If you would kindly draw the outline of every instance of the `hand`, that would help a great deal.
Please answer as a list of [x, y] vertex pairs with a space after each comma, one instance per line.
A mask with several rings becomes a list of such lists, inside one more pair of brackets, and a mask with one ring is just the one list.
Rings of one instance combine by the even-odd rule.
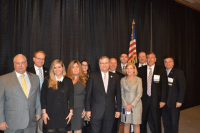
[[165, 104], [164, 102], [160, 102], [160, 108], [163, 108]]
[[5, 131], [8, 127], [6, 122], [2, 122], [1, 124], [0, 122], [0, 130]]
[[131, 111], [132, 105], [131, 104], [127, 104], [125, 107], [126, 112], [127, 111]]
[[69, 123], [72, 118], [72, 114], [70, 114], [65, 118], [67, 119], [68, 119], [67, 125]]
[[50, 119], [47, 113], [43, 113], [43, 116], [44, 124], [47, 125], [47, 119], [50, 120]]
[[84, 118], [86, 114], [85, 109], [84, 109], [82, 113], [82, 116], [80, 117]]
[[89, 120], [91, 116], [91, 111], [88, 111], [86, 114], [88, 118]]
[[120, 116], [120, 112], [115, 112], [115, 118], [119, 118]]
[[41, 117], [41, 115], [36, 115], [36, 120], [38, 121]]
[[176, 102], [176, 108], [178, 108], [182, 106], [182, 103]]

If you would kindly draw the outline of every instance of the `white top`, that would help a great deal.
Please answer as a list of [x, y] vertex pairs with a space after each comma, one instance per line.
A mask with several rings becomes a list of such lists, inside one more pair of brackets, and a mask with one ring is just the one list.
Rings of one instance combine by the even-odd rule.
[[[27, 72], [25, 72], [24, 75], [24, 79], [25, 79], [28, 91], [28, 95], [29, 94], [31, 86], [29, 78], [27, 74]], [[23, 75], [15, 71], [16, 75], [21, 86], [22, 88], [21, 80], [22, 76], [20, 75]]]
[[39, 70], [37, 69], [41, 69], [42, 71], [42, 75], [44, 79], [44, 77], [43, 72], [44, 74], [43, 69], [43, 67], [40, 68], [34, 65], [35, 71], [36, 71], [36, 75], [40, 76], [39, 75]]

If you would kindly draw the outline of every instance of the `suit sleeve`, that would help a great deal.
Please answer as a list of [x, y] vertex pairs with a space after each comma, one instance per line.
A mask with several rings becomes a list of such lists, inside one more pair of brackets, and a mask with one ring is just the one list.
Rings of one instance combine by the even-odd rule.
[[167, 75], [165, 69], [161, 69], [161, 83], [162, 87], [161, 96], [161, 101], [159, 102], [163, 102], [166, 103], [167, 101], [168, 88], [168, 84]]
[[39, 78], [37, 75], [38, 85], [37, 93], [36, 104], [36, 115], [42, 114], [41, 109], [40, 95], [40, 89]]
[[48, 85], [48, 81], [46, 78], [42, 86], [41, 95], [41, 108], [43, 109], [47, 109], [47, 93]]
[[69, 92], [68, 96], [69, 100], [69, 109], [73, 109], [74, 107], [74, 86], [71, 79], [70, 78], [69, 85]]
[[4, 87], [3, 80], [4, 79], [0, 78], [0, 123], [5, 122], [4, 109], [5, 96], [4, 92], [5, 94], [5, 88]]
[[143, 93], [142, 82], [142, 81], [140, 78], [138, 81], [137, 93], [136, 96], [132, 102], [131, 103], [132, 106], [135, 107], [136, 107], [136, 106], [138, 102], [138, 100], [139, 102], [141, 98]]
[[91, 98], [93, 86], [92, 87], [93, 83], [93, 78], [92, 80], [93, 75], [91, 74], [87, 82], [86, 87], [86, 96], [85, 100], [86, 98], [85, 105], [85, 111], [91, 111], [91, 107], [90, 109], [91, 105]]
[[180, 71], [178, 75], [178, 80], [179, 90], [177, 102], [182, 103], [184, 102], [185, 93], [186, 89], [185, 78], [183, 71]]
[[116, 85], [117, 83], [116, 87], [117, 85], [116, 91], [116, 95], [117, 107], [116, 112], [121, 112], [121, 107], [122, 109], [121, 105], [122, 106], [121, 102], [122, 104], [121, 96], [121, 92], [120, 83], [120, 79], [118, 75], [116, 77]]

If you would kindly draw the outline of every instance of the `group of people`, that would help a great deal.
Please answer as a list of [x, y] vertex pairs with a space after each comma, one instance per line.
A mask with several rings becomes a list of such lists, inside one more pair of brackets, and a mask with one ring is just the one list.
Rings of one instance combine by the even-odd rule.
[[0, 129], [7, 133], [83, 133], [118, 133], [120, 122], [124, 123], [124, 133], [130, 133], [130, 125], [133, 125], [134, 133], [146, 133], [148, 123], [153, 133], [161, 133], [161, 114], [163, 119], [165, 133], [178, 133], [178, 124], [180, 112], [180, 107], [183, 102], [186, 88], [184, 75], [182, 70], [174, 68], [174, 60], [171, 56], [164, 59], [164, 65], [166, 69], [155, 65], [156, 59], [156, 55], [152, 52], [147, 54], [143, 51], [138, 54], [139, 63], [135, 64], [131, 62], [128, 63], [128, 54], [122, 53], [120, 57], [121, 64], [117, 66], [117, 59], [104, 56], [100, 57], [99, 62], [99, 69], [101, 70], [94, 73], [90, 73], [90, 65], [88, 61], [84, 60], [80, 62], [76, 60], [71, 61], [67, 69], [62, 61], [57, 59], [52, 62], [49, 69], [44, 67], [46, 54], [42, 51], [36, 51], [33, 58], [34, 66], [27, 68], [27, 60], [25, 56], [21, 54], [16, 55], [13, 60], [14, 66], [14, 71], [5, 75], [0, 76]]

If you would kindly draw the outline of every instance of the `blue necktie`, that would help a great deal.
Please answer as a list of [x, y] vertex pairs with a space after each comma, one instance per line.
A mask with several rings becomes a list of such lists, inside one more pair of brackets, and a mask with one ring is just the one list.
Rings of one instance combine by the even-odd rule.
[[40, 81], [40, 89], [41, 89], [43, 82], [44, 79], [43, 78], [42, 72], [41, 68], [37, 69], [39, 70], [39, 76], [38, 74]]

